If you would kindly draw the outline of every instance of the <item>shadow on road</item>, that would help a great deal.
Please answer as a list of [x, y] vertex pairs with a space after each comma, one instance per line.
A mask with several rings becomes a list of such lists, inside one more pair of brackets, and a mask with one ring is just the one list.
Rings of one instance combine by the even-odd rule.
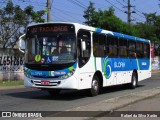
[[[132, 90], [134, 89], [130, 89], [128, 85], [126, 84], [122, 85], [118, 85], [114, 86], [104, 87], [101, 93], [102, 94], [110, 93], [119, 91], [130, 90], [128, 89]], [[145, 85], [138, 85], [136, 89], [140, 87], [143, 87]]]
[[[3, 91], [2, 95], [14, 97], [19, 98], [31, 99], [46, 100], [54, 100], [69, 101], [77, 99], [85, 98], [86, 97], [90, 97], [87, 90], [62, 90], [60, 94], [58, 95], [54, 95], [56, 96], [52, 95], [51, 97], [47, 91], [34, 89], [22, 88], [21, 89], [17, 89], [10, 91], [9, 90]], [[101, 95], [114, 92], [128, 90], [129, 88], [127, 86], [123, 85], [118, 85], [116, 86], [106, 87], [102, 89]], [[140, 85], [137, 87], [141, 87], [145, 85]]]

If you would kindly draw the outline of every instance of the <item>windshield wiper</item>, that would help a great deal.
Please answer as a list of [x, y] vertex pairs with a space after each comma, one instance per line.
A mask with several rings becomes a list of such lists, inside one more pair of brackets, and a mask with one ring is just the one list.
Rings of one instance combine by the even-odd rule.
[[40, 45], [39, 40], [36, 34], [34, 37], [37, 44], [37, 47], [38, 45], [41, 50], [42, 48]]

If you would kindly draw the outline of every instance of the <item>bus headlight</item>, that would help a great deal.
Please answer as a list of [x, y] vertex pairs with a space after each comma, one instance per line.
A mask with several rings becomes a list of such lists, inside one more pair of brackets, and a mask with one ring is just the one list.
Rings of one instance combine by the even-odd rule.
[[26, 72], [24, 72], [25, 76], [31, 79], [32, 78], [33, 78], [31, 75]]
[[62, 76], [59, 77], [62, 79], [66, 79], [70, 77], [74, 74], [75, 71], [70, 71], [70, 72]]

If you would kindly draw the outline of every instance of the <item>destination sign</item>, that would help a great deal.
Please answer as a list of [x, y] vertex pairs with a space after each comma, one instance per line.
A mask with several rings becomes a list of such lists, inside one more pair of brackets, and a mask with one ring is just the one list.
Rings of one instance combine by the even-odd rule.
[[75, 30], [73, 25], [61, 24], [44, 24], [40, 25], [37, 25], [28, 27], [27, 32], [27, 34], [37, 34], [48, 33], [63, 32], [74, 32]]

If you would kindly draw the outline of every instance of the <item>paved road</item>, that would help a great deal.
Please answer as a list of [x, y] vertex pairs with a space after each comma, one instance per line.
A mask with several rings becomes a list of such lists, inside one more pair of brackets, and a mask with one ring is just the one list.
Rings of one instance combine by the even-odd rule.
[[[112, 112], [116, 114], [112, 114], [112, 117], [97, 117], [96, 120], [106, 120], [106, 119], [109, 120], [136, 120], [134, 119], [143, 120], [159, 120], [160, 118], [160, 105], [159, 107], [160, 101], [160, 95], [155, 95], [157, 96], [154, 96], [150, 98], [139, 101], [132, 104], [130, 104], [119, 109], [115, 110], [117, 111]], [[89, 118], [91, 119], [87, 119], [90, 120], [95, 120], [94, 118]], [[49, 119], [47, 118], [47, 120], [51, 120]]]
[[81, 106], [84, 106], [89, 104], [93, 104], [97, 102], [109, 99], [114, 98], [118, 96], [121, 96], [129, 94], [133, 92], [136, 92], [144, 90], [152, 89], [160, 86], [160, 74], [158, 73], [156, 74], [154, 74], [152, 78], [141, 82], [140, 81], [139, 86], [137, 89], [133, 90], [127, 89], [122, 86], [110, 87], [105, 88], [103, 93], [102, 94], [95, 97], [88, 97], [88, 95], [83, 91], [74, 91], [62, 92], [60, 96], [52, 97], [46, 92], [44, 91], [33, 89], [21, 88], [17, 89], [1, 90], [0, 93], [0, 111], [43, 111], [62, 111], [74, 108]]

